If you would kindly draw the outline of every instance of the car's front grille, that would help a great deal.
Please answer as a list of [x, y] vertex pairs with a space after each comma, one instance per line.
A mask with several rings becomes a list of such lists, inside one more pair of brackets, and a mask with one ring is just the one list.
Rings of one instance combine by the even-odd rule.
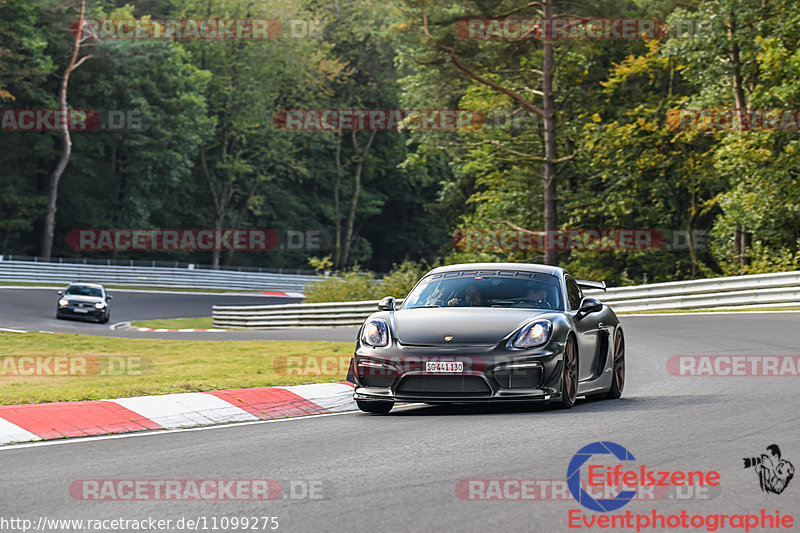
[[491, 395], [491, 388], [482, 378], [475, 376], [408, 376], [401, 381], [396, 391], [399, 394], [433, 396], [437, 395], [446, 396], [472, 396]]
[[361, 384], [367, 387], [390, 387], [394, 382], [396, 378], [396, 375], [372, 375], [366, 374], [359, 377]]
[[542, 367], [515, 368], [502, 368], [495, 370], [492, 374], [500, 387], [505, 389], [528, 388], [537, 388], [541, 387], [543, 375]]
[[74, 300], [68, 300], [68, 304], [71, 306], [75, 307], [94, 308], [94, 303]]

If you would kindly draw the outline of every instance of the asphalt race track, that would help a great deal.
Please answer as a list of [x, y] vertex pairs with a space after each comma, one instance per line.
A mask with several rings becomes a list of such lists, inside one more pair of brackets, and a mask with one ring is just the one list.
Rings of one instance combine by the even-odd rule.
[[[4, 517], [106, 519], [164, 519], [257, 516], [278, 517], [279, 531], [408, 532], [519, 531], [544, 533], [582, 530], [568, 528], [568, 512], [581, 510], [587, 519], [598, 516], [569, 498], [558, 501], [468, 501], [455, 495], [458, 481], [509, 479], [564, 480], [570, 459], [582, 447], [600, 439], [625, 446], [650, 471], [719, 471], [722, 484], [715, 490], [686, 499], [668, 497], [655, 501], [633, 501], [615, 513], [681, 513], [699, 514], [782, 513], [800, 520], [800, 478], [791, 482], [782, 495], [762, 493], [754, 470], [743, 468], [742, 457], [759, 457], [771, 443], [780, 445], [785, 459], [800, 467], [800, 430], [798, 410], [798, 377], [682, 377], [668, 374], [665, 363], [671, 355], [797, 355], [800, 350], [799, 314], [721, 314], [713, 315], [622, 318], [627, 337], [627, 383], [621, 400], [581, 402], [568, 412], [533, 408], [408, 406], [383, 417], [357, 413], [228, 426], [194, 431], [167, 432], [12, 447], [0, 450], [3, 481], [0, 497]], [[76, 480], [97, 479], [267, 479], [319, 485], [322, 499], [279, 499], [270, 502], [80, 501], [69, 494], [70, 484]], [[726, 527], [721, 531], [745, 531]]]
[[79, 319], [59, 320], [55, 318], [58, 297], [56, 289], [12, 289], [0, 287], [0, 328], [28, 331], [46, 331], [62, 333], [74, 333], [132, 338], [155, 338], [185, 340], [337, 340], [346, 341], [355, 340], [355, 328], [339, 328], [332, 330], [321, 330], [314, 328], [291, 330], [181, 333], [177, 332], [161, 333], [109, 329], [116, 323], [141, 320], [203, 317], [212, 316], [212, 305], [263, 305], [293, 303], [300, 299], [263, 296], [233, 295], [208, 293], [204, 294], [151, 292], [108, 290], [113, 297], [111, 304], [111, 320], [107, 325]]

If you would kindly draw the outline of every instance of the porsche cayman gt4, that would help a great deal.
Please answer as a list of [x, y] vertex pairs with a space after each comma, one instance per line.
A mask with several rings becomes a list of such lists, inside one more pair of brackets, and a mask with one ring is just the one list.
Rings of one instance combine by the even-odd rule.
[[355, 384], [354, 397], [360, 409], [372, 413], [387, 414], [396, 402], [449, 403], [486, 402], [550, 402], [561, 408], [572, 408], [578, 396], [615, 399], [621, 396], [625, 380], [625, 344], [620, 322], [611, 308], [594, 297], [584, 295], [584, 289], [605, 289], [605, 283], [576, 280], [562, 268], [542, 265], [507, 263], [456, 264], [434, 269], [420, 279], [400, 306], [393, 297], [383, 298], [378, 305], [379, 311], [369, 316], [360, 329], [347, 380]]

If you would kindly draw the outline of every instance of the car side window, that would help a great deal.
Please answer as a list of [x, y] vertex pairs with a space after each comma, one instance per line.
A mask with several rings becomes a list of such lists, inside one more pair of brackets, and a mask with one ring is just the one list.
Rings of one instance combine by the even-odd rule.
[[568, 299], [572, 310], [576, 310], [580, 307], [580, 303], [583, 297], [582, 292], [576, 282], [570, 277], [566, 277], [565, 279]]

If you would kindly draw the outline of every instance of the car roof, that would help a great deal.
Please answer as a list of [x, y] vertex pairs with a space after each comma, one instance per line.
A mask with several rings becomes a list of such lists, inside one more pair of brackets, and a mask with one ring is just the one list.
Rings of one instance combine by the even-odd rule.
[[74, 285], [83, 286], [94, 288], [98, 288], [103, 289], [103, 285], [95, 283], [76, 282], [72, 282], [68, 284], [70, 285], [68, 286], [76, 286]]
[[527, 263], [497, 262], [489, 263], [466, 263], [456, 264], [434, 268], [428, 274], [466, 270], [510, 270], [527, 271], [548, 274], [558, 276], [562, 275], [566, 272], [560, 267], [539, 264]]

